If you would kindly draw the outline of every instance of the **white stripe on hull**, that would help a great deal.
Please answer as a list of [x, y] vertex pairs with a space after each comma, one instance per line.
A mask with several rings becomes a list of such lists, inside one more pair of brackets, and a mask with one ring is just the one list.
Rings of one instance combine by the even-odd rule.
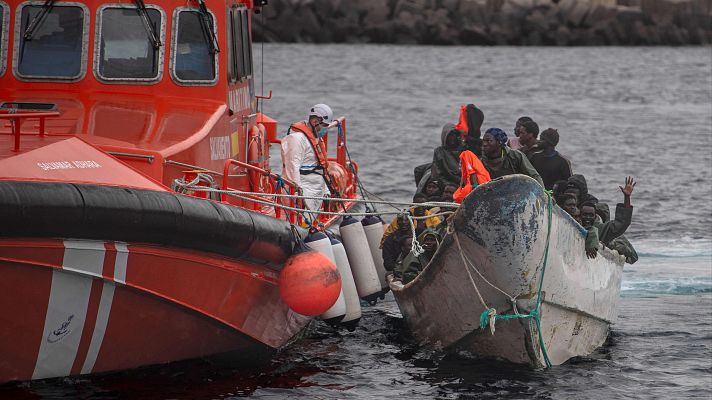
[[52, 283], [45, 323], [39, 351], [32, 379], [39, 379], [69, 375], [77, 353], [85, 320], [93, 280], [84, 278], [58, 270], [53, 270]]
[[102, 277], [104, 259], [105, 255], [104, 241], [94, 241], [64, 240], [65, 249], [63, 263], [63, 269], [87, 274], [98, 277]]
[[81, 371], [82, 374], [86, 374], [91, 373], [100, 350], [108, 322], [112, 304], [115, 287], [112, 283], [103, 283], [101, 299], [98, 310], [98, 314], [87, 355]]
[[116, 257], [114, 271], [114, 280], [119, 283], [126, 284], [126, 276], [128, 257], [128, 246], [124, 243], [115, 242], [115, 247], [117, 252]]
[[[89, 276], [102, 278], [106, 250], [103, 241], [64, 240], [65, 249], [62, 268], [68, 271], [77, 272], [81, 275], [54, 270], [42, 340], [32, 379], [40, 379], [70, 375], [80, 344], [83, 328], [86, 321], [93, 279]], [[115, 288], [115, 283], [103, 282], [98, 312], [86, 357], [81, 370], [82, 374], [90, 373], [93, 369], [103, 342], [111, 310]], [[125, 284], [128, 257], [128, 246], [124, 243], [115, 243], [117, 252], [114, 267], [114, 275], [116, 282]]]

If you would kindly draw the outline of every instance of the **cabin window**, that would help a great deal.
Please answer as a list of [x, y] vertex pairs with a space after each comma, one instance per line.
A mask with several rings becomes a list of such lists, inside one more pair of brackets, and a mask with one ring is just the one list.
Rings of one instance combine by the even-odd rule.
[[147, 6], [141, 9], [131, 6], [110, 5], [102, 8], [99, 12], [99, 21], [97, 29], [97, 38], [95, 42], [95, 73], [98, 79], [106, 81], [141, 81], [145, 82], [158, 81], [161, 77], [163, 61], [164, 20], [162, 11], [153, 6]]
[[250, 38], [250, 33], [248, 19], [248, 13], [247, 9], [243, 9], [241, 17], [241, 25], [243, 48], [244, 53], [242, 57], [246, 76], [252, 76], [253, 72], [252, 69], [252, 48]]
[[252, 75], [252, 49], [250, 43], [250, 35], [248, 21], [248, 12], [246, 8], [232, 8], [231, 13], [232, 29], [231, 33], [232, 39], [232, 56], [233, 66], [237, 74], [237, 79], [240, 80]]
[[8, 37], [9, 15], [9, 9], [6, 3], [0, 1], [0, 77], [4, 75], [6, 67], [7, 59], [7, 41]]
[[217, 40], [214, 16], [207, 10], [184, 8], [180, 8], [175, 11], [173, 21], [173, 40], [171, 61], [172, 65], [171, 72], [174, 80], [181, 84], [197, 85], [204, 84], [215, 84], [217, 75], [217, 55], [219, 51]]
[[228, 56], [228, 78], [229, 82], [235, 82], [237, 79], [237, 73], [234, 62], [235, 58], [233, 48], [235, 41], [232, 36], [233, 28], [232, 13], [233, 9], [228, 9], [228, 15], [226, 19], [227, 35], [227, 44], [228, 48], [227, 52]]
[[88, 31], [88, 12], [85, 6], [77, 3], [57, 4], [29, 2], [19, 8], [16, 19], [14, 58], [14, 66], [16, 75], [21, 78], [33, 79], [62, 80], [77, 80], [83, 78], [85, 72], [86, 56], [87, 51], [86, 47]]

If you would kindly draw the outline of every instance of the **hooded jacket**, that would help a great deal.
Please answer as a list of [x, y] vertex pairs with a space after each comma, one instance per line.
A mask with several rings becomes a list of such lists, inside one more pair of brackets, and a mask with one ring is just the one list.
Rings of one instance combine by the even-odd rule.
[[611, 241], [608, 245], [609, 249], [615, 250], [626, 258], [626, 262], [630, 264], [634, 264], [638, 259], [638, 255], [633, 246], [627, 239], [623, 234]]
[[594, 196], [588, 193], [587, 183], [585, 177], [580, 174], [575, 174], [568, 178], [568, 186], [571, 187], [572, 186], [579, 190], [579, 196], [578, 202], [579, 209], [583, 203], [589, 202], [598, 203], [598, 199]]
[[603, 222], [608, 222], [610, 219], [610, 210], [608, 204], [601, 202], [594, 196], [588, 193], [587, 183], [585, 177], [580, 174], [575, 174], [568, 178], [568, 185], [569, 187], [573, 186], [579, 190], [579, 200], [578, 207], [580, 208], [585, 202], [590, 202], [595, 204], [596, 212], [601, 218]]
[[465, 142], [464, 147], [479, 157], [482, 155], [481, 149], [482, 145], [481, 134], [481, 128], [484, 118], [484, 113], [473, 104], [461, 105], [460, 112], [459, 121], [455, 128], [461, 131], [465, 134], [464, 138]]
[[446, 140], [448, 136], [456, 127], [452, 124], [444, 124], [441, 134], [441, 146], [435, 149], [433, 157], [433, 162], [431, 168], [431, 179], [436, 179], [459, 186], [460, 182], [460, 164], [459, 155], [463, 149], [460, 145], [450, 148], [446, 147]]
[[621, 236], [626, 231], [630, 224], [632, 219], [633, 207], [626, 207], [621, 203], [616, 205], [615, 219], [603, 223], [598, 217], [593, 225], [598, 229], [598, 239], [606, 246], [610, 248], [610, 243], [615, 239]]
[[614, 220], [605, 222], [597, 217], [592, 227], [588, 228], [589, 234], [586, 239], [586, 248], [597, 247], [599, 241], [604, 245], [610, 249], [615, 250], [620, 254], [624, 256], [627, 263], [634, 264], [639, 258], [637, 253], [633, 246], [623, 234], [631, 222], [633, 207], [625, 207], [619, 203], [616, 208], [616, 215]]

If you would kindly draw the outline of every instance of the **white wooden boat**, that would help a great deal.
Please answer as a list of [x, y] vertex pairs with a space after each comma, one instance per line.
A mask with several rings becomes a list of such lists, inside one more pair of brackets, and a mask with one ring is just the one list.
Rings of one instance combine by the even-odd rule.
[[[610, 325], [616, 321], [624, 258], [614, 251], [602, 248], [595, 259], [587, 259], [584, 248], [585, 230], [564, 211], [551, 203], [543, 188], [532, 179], [522, 175], [513, 175], [498, 179], [475, 189], [451, 218], [448, 230], [432, 260], [415, 280], [405, 285], [396, 281], [389, 282], [404, 319], [416, 338], [422, 343], [457, 351], [465, 350], [479, 356], [499, 358], [536, 367], [562, 364], [572, 357], [590, 354], [605, 342]], [[527, 317], [513, 318], [514, 313]]]

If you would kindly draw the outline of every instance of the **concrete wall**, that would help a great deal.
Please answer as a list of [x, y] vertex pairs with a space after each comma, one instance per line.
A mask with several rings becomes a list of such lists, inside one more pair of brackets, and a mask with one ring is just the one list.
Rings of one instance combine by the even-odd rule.
[[259, 15], [254, 31], [255, 39], [273, 42], [362, 43], [513, 45], [679, 45], [712, 43], [712, 0], [269, 0], [269, 5], [264, 8], [265, 27], [263, 32], [259, 25]]

